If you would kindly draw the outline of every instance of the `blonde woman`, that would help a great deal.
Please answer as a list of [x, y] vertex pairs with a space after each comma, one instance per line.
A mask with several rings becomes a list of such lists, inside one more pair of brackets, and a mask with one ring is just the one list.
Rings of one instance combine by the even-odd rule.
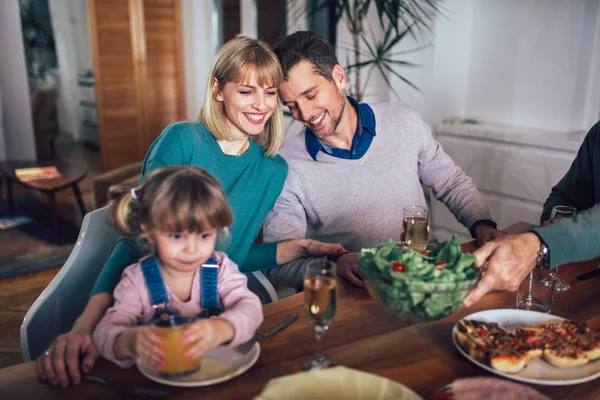
[[[263, 222], [283, 188], [287, 173], [287, 164], [277, 153], [283, 142], [283, 122], [282, 107], [278, 97], [278, 87], [284, 78], [278, 59], [265, 42], [239, 36], [226, 43], [218, 53], [210, 75], [205, 98], [199, 117], [199, 122], [180, 122], [168, 126], [152, 145], [146, 155], [142, 171], [143, 176], [160, 167], [178, 165], [198, 166], [215, 177], [225, 192], [233, 215], [233, 223], [230, 228], [229, 258], [244, 272], [273, 268], [298, 258], [310, 255], [339, 254], [345, 251], [340, 244], [329, 244], [304, 239], [275, 243], [253, 244]], [[99, 354], [91, 339], [92, 331], [112, 301], [112, 294], [125, 267], [138, 261], [141, 255], [133, 241], [121, 238], [99, 277], [83, 314], [79, 317], [70, 333], [58, 336], [45, 354], [38, 359], [38, 376], [56, 386], [66, 387], [81, 382], [81, 371], [88, 374]]]

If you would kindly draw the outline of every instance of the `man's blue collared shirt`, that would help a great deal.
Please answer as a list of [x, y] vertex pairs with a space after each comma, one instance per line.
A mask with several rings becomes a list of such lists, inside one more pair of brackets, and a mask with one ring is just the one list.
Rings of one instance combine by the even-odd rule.
[[316, 162], [318, 153], [322, 151], [335, 157], [347, 159], [360, 159], [368, 150], [375, 134], [375, 117], [371, 107], [366, 104], [358, 103], [354, 98], [347, 96], [350, 103], [357, 111], [358, 119], [357, 130], [354, 136], [351, 149], [342, 149], [324, 144], [313, 134], [309, 128], [305, 128], [305, 136], [307, 151]]

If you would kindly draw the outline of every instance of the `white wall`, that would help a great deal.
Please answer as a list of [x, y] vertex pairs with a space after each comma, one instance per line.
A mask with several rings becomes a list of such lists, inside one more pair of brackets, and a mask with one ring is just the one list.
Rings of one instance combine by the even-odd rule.
[[36, 158], [31, 111], [28, 90], [28, 83], [20, 21], [19, 6], [17, 0], [0, 1], [0, 97], [2, 98], [0, 116], [1, 123], [0, 128], [0, 161], [7, 160], [27, 159], [32, 160]]
[[[471, 117], [489, 122], [566, 132], [588, 129], [598, 118], [600, 111], [600, 54], [600, 6], [598, 0], [445, 0], [444, 5], [444, 16], [437, 19], [432, 37], [433, 48], [412, 55], [425, 66], [407, 73], [424, 92], [420, 95], [395, 79], [394, 87], [403, 93], [403, 100], [415, 107], [430, 124], [450, 116]], [[411, 45], [407, 41], [401, 48]]]
[[181, 0], [182, 15], [184, 75], [186, 102], [186, 118], [190, 120], [196, 120], [203, 101], [208, 79], [214, 58], [213, 45], [213, 21], [212, 17], [213, 9], [213, 2], [208, 0], [201, 1], [191, 0]]

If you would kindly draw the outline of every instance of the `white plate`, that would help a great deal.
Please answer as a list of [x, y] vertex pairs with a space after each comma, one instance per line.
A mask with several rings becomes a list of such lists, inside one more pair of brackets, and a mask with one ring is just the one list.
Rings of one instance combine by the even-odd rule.
[[161, 376], [154, 370], [144, 365], [137, 365], [140, 372], [148, 378], [154, 381], [167, 385], [185, 387], [192, 387], [212, 385], [231, 379], [243, 373], [255, 364], [259, 357], [260, 353], [260, 346], [257, 342], [254, 347], [245, 355], [238, 353], [232, 348], [226, 347], [216, 348], [209, 351], [201, 358], [200, 370], [193, 374], [182, 377], [172, 378], [168, 378]]
[[[557, 368], [538, 358], [529, 361], [526, 367], [517, 374], [509, 374], [498, 371], [474, 359], [467, 354], [456, 341], [455, 336], [457, 325], [455, 325], [452, 332], [452, 339], [455, 346], [462, 355], [475, 364], [484, 369], [498, 375], [518, 381], [544, 385], [568, 385], [586, 382], [600, 377], [600, 360], [596, 360], [580, 366], [569, 368]], [[497, 309], [483, 311], [468, 315], [463, 318], [487, 322], [497, 322], [504, 330], [513, 331], [520, 326], [557, 322], [564, 320], [563, 318], [549, 314], [525, 310], [513, 309]]]
[[367, 400], [377, 399], [382, 400], [422, 400], [422, 398], [407, 387], [399, 383], [377, 375], [341, 366], [325, 369], [316, 369], [285, 376], [271, 380], [255, 400], [266, 400], [283, 399], [287, 400], [324, 399]]

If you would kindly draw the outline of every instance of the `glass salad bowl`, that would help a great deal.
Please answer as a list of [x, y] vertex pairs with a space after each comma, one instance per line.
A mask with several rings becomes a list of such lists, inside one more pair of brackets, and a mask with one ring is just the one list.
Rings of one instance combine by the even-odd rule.
[[414, 251], [405, 246], [399, 245], [390, 240], [385, 244], [362, 250], [359, 260], [360, 264], [360, 272], [370, 295], [397, 317], [403, 320], [414, 322], [428, 322], [441, 319], [455, 312], [462, 304], [465, 298], [478, 282], [482, 272], [474, 267], [475, 256], [461, 252], [457, 236], [453, 235], [452, 241], [441, 243], [429, 252]]

